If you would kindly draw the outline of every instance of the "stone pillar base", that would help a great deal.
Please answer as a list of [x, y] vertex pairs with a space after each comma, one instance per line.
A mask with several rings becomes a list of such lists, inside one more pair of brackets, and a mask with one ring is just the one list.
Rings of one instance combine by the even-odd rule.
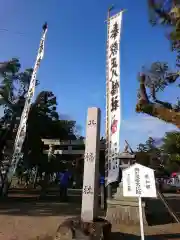
[[108, 240], [110, 239], [111, 229], [111, 225], [107, 220], [99, 218], [96, 219], [92, 222], [83, 222], [80, 217], [74, 217], [76, 218], [71, 218], [64, 221], [58, 228], [56, 234], [53, 239], [54, 240], [74, 240], [72, 239], [81, 240]]
[[[120, 197], [122, 198], [109, 200], [107, 202], [107, 209], [106, 218], [112, 225], [116, 224], [131, 225], [139, 225], [140, 223], [139, 216], [139, 212], [138, 199], [134, 198], [132, 198]], [[143, 201], [142, 203], [142, 207], [143, 219], [144, 225], [147, 225], [147, 223], [145, 215], [145, 205]]]

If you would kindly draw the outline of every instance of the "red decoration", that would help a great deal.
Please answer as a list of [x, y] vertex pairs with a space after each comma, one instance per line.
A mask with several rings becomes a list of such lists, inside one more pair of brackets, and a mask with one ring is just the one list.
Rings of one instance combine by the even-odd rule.
[[113, 120], [111, 127], [111, 130], [112, 134], [116, 133], [117, 129], [118, 120]]

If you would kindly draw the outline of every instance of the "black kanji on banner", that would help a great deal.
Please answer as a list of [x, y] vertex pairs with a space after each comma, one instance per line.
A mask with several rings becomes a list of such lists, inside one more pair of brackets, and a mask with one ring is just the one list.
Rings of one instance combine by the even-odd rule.
[[118, 75], [116, 69], [112, 69], [111, 73], [112, 73], [110, 81], [112, 81], [114, 77], [118, 77]]
[[118, 66], [116, 57], [113, 57], [111, 60], [111, 72], [112, 70], [113, 69], [118, 67]]
[[119, 84], [117, 80], [116, 81], [112, 81], [112, 85], [111, 94], [113, 96], [118, 93]]
[[111, 44], [110, 49], [110, 56], [108, 57], [112, 58], [111, 57], [116, 55], [118, 51], [118, 44], [116, 40], [115, 42]]
[[117, 37], [119, 33], [119, 27], [117, 22], [115, 22], [113, 26], [113, 29], [112, 29], [110, 38], [113, 38], [115, 40]]
[[111, 99], [111, 112], [116, 111], [119, 106], [119, 102], [117, 98], [117, 96], [113, 97]]

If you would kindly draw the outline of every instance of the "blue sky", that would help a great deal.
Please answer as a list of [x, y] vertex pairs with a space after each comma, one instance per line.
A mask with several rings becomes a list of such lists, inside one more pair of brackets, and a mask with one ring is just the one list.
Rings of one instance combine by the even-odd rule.
[[[151, 27], [148, 21], [148, 12], [145, 0], [134, 1], [130, 0], [113, 1], [107, 0], [92, 0], [88, 1], [80, 0], [33, 0], [29, 1], [21, 0], [1, 0], [0, 17], [0, 29], [8, 29], [9, 31], [0, 30], [0, 43], [1, 61], [16, 57], [20, 59], [23, 68], [28, 68], [33, 66], [41, 34], [41, 27], [45, 20], [49, 26], [45, 48], [45, 55], [38, 74], [40, 85], [37, 89], [36, 94], [42, 90], [52, 90], [57, 97], [59, 103], [58, 108], [59, 112], [66, 115], [75, 120], [82, 128], [81, 132], [84, 134], [87, 108], [93, 106], [101, 107], [102, 113], [102, 134], [104, 133], [105, 117], [105, 59], [106, 37], [106, 26], [105, 21], [108, 7], [113, 3], [116, 7], [114, 14], [122, 8], [129, 10], [124, 15], [123, 22], [121, 48], [121, 89], [122, 111], [121, 149], [125, 138], [134, 147], [140, 142], [145, 141], [148, 136], [161, 137], [165, 131], [175, 129], [170, 125], [144, 115], [135, 113], [136, 91], [138, 87], [137, 78], [137, 74], [142, 65], [147, 65], [154, 61], [160, 60], [169, 62], [173, 68], [175, 61], [174, 55], [170, 52], [169, 44], [164, 35], [164, 29], [159, 27], [155, 28]], [[162, 99], [170, 100], [174, 96], [179, 94], [171, 87], [165, 95], [161, 94]], [[15, 34], [19, 32], [23, 34]]]

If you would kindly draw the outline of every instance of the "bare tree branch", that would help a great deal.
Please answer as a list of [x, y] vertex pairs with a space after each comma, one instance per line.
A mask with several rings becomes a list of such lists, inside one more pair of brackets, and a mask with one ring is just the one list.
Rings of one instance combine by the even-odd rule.
[[136, 106], [136, 112], [140, 112], [145, 113], [151, 116], [156, 117], [166, 122], [171, 123], [175, 125], [179, 128], [180, 128], [180, 111], [178, 111], [172, 108], [172, 104], [158, 100], [157, 100], [153, 89], [153, 94], [154, 102], [149, 101], [146, 91], [145, 82], [145, 74], [141, 74], [140, 79], [140, 89], [139, 93], [140, 95], [139, 100]]

